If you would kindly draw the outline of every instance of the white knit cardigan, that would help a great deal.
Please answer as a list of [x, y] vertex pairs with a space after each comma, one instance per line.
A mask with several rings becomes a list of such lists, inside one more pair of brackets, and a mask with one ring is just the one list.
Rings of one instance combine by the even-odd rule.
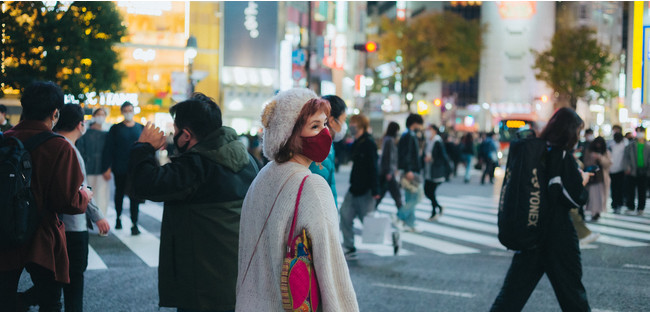
[[[359, 310], [357, 301], [347, 266], [339, 240], [339, 224], [337, 212], [329, 186], [321, 176], [312, 173], [305, 167], [292, 161], [281, 164], [270, 162], [261, 171], [251, 185], [244, 201], [242, 209], [240, 228], [236, 311], [248, 312], [253, 311], [283, 311], [280, 284], [281, 271], [297, 195], [301, 181], [307, 175], [311, 175], [307, 178], [302, 192], [295, 232], [305, 227], [309, 233], [312, 241], [313, 258], [320, 290], [322, 311], [351, 312]], [[285, 181], [288, 181], [279, 196], [253, 256], [253, 252], [264, 223], [275, 199]], [[245, 281], [242, 280], [252, 257]]]

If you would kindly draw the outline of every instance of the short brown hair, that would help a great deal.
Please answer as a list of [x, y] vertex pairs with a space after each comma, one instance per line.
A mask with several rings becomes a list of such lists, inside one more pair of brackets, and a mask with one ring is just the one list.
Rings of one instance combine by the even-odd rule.
[[365, 131], [367, 131], [369, 127], [369, 118], [362, 114], [358, 114], [350, 117], [350, 123], [354, 123], [358, 125], [357, 126], [361, 128]]
[[313, 115], [319, 112], [324, 112], [326, 116], [329, 116], [330, 110], [330, 105], [328, 101], [317, 98], [313, 98], [306, 103], [302, 108], [294, 126], [290, 137], [279, 149], [276, 159], [277, 163], [283, 163], [288, 161], [293, 157], [295, 153], [300, 153], [302, 150], [300, 135], [304, 126], [309, 118]]

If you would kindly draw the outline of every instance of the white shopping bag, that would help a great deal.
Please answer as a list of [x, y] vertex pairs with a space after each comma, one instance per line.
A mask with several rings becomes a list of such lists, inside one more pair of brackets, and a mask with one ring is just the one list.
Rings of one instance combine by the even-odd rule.
[[362, 240], [363, 244], [383, 244], [388, 236], [390, 229], [390, 218], [384, 214], [380, 214], [375, 211], [370, 213], [364, 217], [363, 223]]

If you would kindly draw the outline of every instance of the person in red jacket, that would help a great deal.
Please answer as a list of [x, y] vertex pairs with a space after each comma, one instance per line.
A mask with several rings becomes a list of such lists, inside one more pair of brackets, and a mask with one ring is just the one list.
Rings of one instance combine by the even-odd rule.
[[[84, 213], [93, 194], [87, 187], [82, 185], [84, 178], [73, 147], [62, 137], [54, 137], [34, 149], [31, 153], [33, 169], [31, 187], [41, 220], [39, 227], [30, 242], [12, 250], [0, 251], [0, 305], [3, 311], [14, 311], [17, 303], [17, 288], [22, 270], [27, 269], [33, 283], [40, 311], [60, 311], [61, 307], [60, 301], [62, 285], [69, 282], [69, 265], [66, 247], [65, 227], [58, 217], [58, 213], [69, 214], [77, 214]], [[36, 134], [47, 131], [51, 131], [58, 120], [60, 111], [64, 104], [64, 96], [59, 86], [51, 82], [35, 82], [26, 88], [21, 98], [22, 114], [21, 121], [16, 126], [4, 133], [5, 136], [17, 138], [24, 142]]]

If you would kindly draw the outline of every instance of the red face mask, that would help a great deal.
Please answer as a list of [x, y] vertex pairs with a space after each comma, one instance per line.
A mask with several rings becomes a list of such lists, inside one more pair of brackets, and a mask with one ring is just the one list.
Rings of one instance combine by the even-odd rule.
[[312, 160], [319, 163], [325, 160], [329, 154], [332, 143], [332, 138], [327, 127], [324, 127], [323, 130], [316, 135], [312, 137], [302, 137], [302, 154]]

